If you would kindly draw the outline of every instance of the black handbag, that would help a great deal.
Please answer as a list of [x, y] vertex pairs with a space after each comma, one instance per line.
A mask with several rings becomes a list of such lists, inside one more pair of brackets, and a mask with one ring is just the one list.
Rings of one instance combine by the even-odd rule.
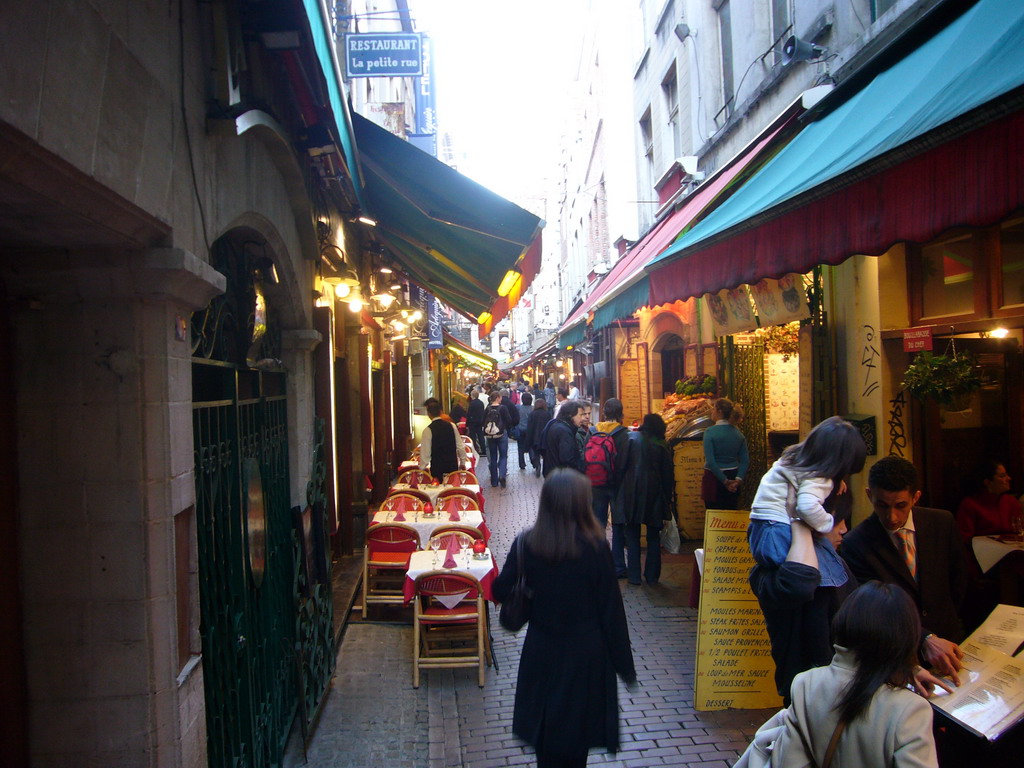
[[501, 604], [499, 614], [499, 621], [502, 627], [511, 632], [518, 632], [529, 620], [532, 607], [532, 590], [526, 586], [524, 566], [524, 535], [520, 534], [516, 541], [517, 571], [517, 581], [507, 599]]

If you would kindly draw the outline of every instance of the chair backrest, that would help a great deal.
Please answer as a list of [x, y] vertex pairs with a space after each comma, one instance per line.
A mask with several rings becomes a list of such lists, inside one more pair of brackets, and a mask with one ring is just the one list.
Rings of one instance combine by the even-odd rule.
[[412, 484], [413, 478], [415, 478], [415, 482], [419, 484], [429, 484], [433, 479], [432, 475], [427, 471], [420, 469], [408, 469], [399, 474], [397, 482], [401, 484]]
[[479, 485], [479, 481], [474, 472], [467, 470], [457, 470], [446, 474], [443, 479], [443, 484], [454, 486]]
[[471, 526], [455, 524], [447, 524], [434, 529], [431, 535], [430, 539], [441, 538], [446, 538], [451, 535], [462, 534], [468, 535], [475, 540], [484, 538], [482, 532], [477, 528]]
[[420, 537], [416, 529], [411, 526], [399, 523], [378, 523], [367, 528], [366, 535], [366, 545], [369, 550], [374, 551], [403, 552], [413, 552], [420, 549]]
[[443, 500], [451, 498], [455, 498], [464, 497], [477, 503], [477, 497], [475, 493], [469, 490], [459, 487], [442, 490], [437, 497], [439, 503]]
[[[446, 494], [443, 493], [438, 496], [436, 507], [436, 511], [441, 511], [445, 512], [474, 510], [479, 511], [479, 504], [472, 494], [463, 493]], [[461, 500], [466, 502], [465, 508], [461, 505]]]
[[426, 503], [429, 502], [429, 496], [424, 493], [410, 489], [411, 490], [390, 492], [381, 505], [381, 510], [422, 511]]
[[418, 576], [415, 581], [415, 591], [418, 596], [433, 597], [442, 597], [466, 594], [465, 598], [474, 599], [480, 594], [480, 585], [476, 578], [469, 574], [452, 571], [437, 570], [423, 573]]

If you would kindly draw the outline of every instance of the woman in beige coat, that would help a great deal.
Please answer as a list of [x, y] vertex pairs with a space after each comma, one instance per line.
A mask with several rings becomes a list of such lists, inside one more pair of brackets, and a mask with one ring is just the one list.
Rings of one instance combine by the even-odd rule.
[[902, 589], [873, 581], [861, 586], [845, 601], [832, 623], [837, 652], [829, 666], [812, 669], [797, 675], [792, 684], [792, 704], [786, 715], [785, 730], [775, 748], [773, 767], [798, 768], [811, 765], [824, 766], [827, 751], [840, 722], [846, 723], [840, 732], [830, 768], [846, 768], [866, 766], [895, 766], [899, 768], [933, 768], [938, 765], [932, 729], [932, 709], [927, 700], [908, 689], [917, 661], [917, 649], [921, 632], [916, 608]]

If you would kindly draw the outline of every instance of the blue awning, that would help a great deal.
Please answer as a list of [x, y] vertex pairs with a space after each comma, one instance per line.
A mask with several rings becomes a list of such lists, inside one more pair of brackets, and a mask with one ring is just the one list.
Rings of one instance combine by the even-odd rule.
[[[649, 269], [659, 271], [651, 286], [651, 299], [656, 301], [684, 298], [731, 285], [723, 285], [733, 273], [745, 283], [757, 272], [751, 252], [735, 253], [735, 260], [707, 259], [710, 278], [703, 279], [701, 266], [671, 265], [678, 274], [669, 275], [668, 263], [718, 244], [823, 194], [822, 189], [840, 188], [879, 172], [875, 162], [893, 157], [901, 147], [1024, 84], [1024, 4], [1018, 0], [982, 0], [925, 43], [878, 76], [856, 94], [819, 121], [812, 123], [724, 204], [652, 262]], [[805, 270], [806, 264], [781, 263], [789, 259], [805, 259], [805, 255], [778, 254], [778, 264], [764, 265], [765, 275]], [[760, 259], [769, 245], [761, 242]]]

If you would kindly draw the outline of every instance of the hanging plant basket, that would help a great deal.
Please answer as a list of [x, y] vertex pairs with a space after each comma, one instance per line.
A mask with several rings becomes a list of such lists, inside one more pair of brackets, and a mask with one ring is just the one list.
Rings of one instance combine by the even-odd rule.
[[948, 405], [943, 405], [942, 409], [947, 412], [952, 413], [961, 413], [970, 410], [971, 405], [973, 398], [973, 393], [969, 392], [958, 395], [953, 398]]
[[958, 354], [952, 345], [946, 354], [936, 355], [929, 352], [921, 352], [906, 370], [902, 385], [916, 398], [923, 401], [932, 400], [946, 411], [955, 412], [967, 410], [970, 405], [972, 394], [981, 387], [981, 379], [977, 374], [974, 360], [969, 355]]

